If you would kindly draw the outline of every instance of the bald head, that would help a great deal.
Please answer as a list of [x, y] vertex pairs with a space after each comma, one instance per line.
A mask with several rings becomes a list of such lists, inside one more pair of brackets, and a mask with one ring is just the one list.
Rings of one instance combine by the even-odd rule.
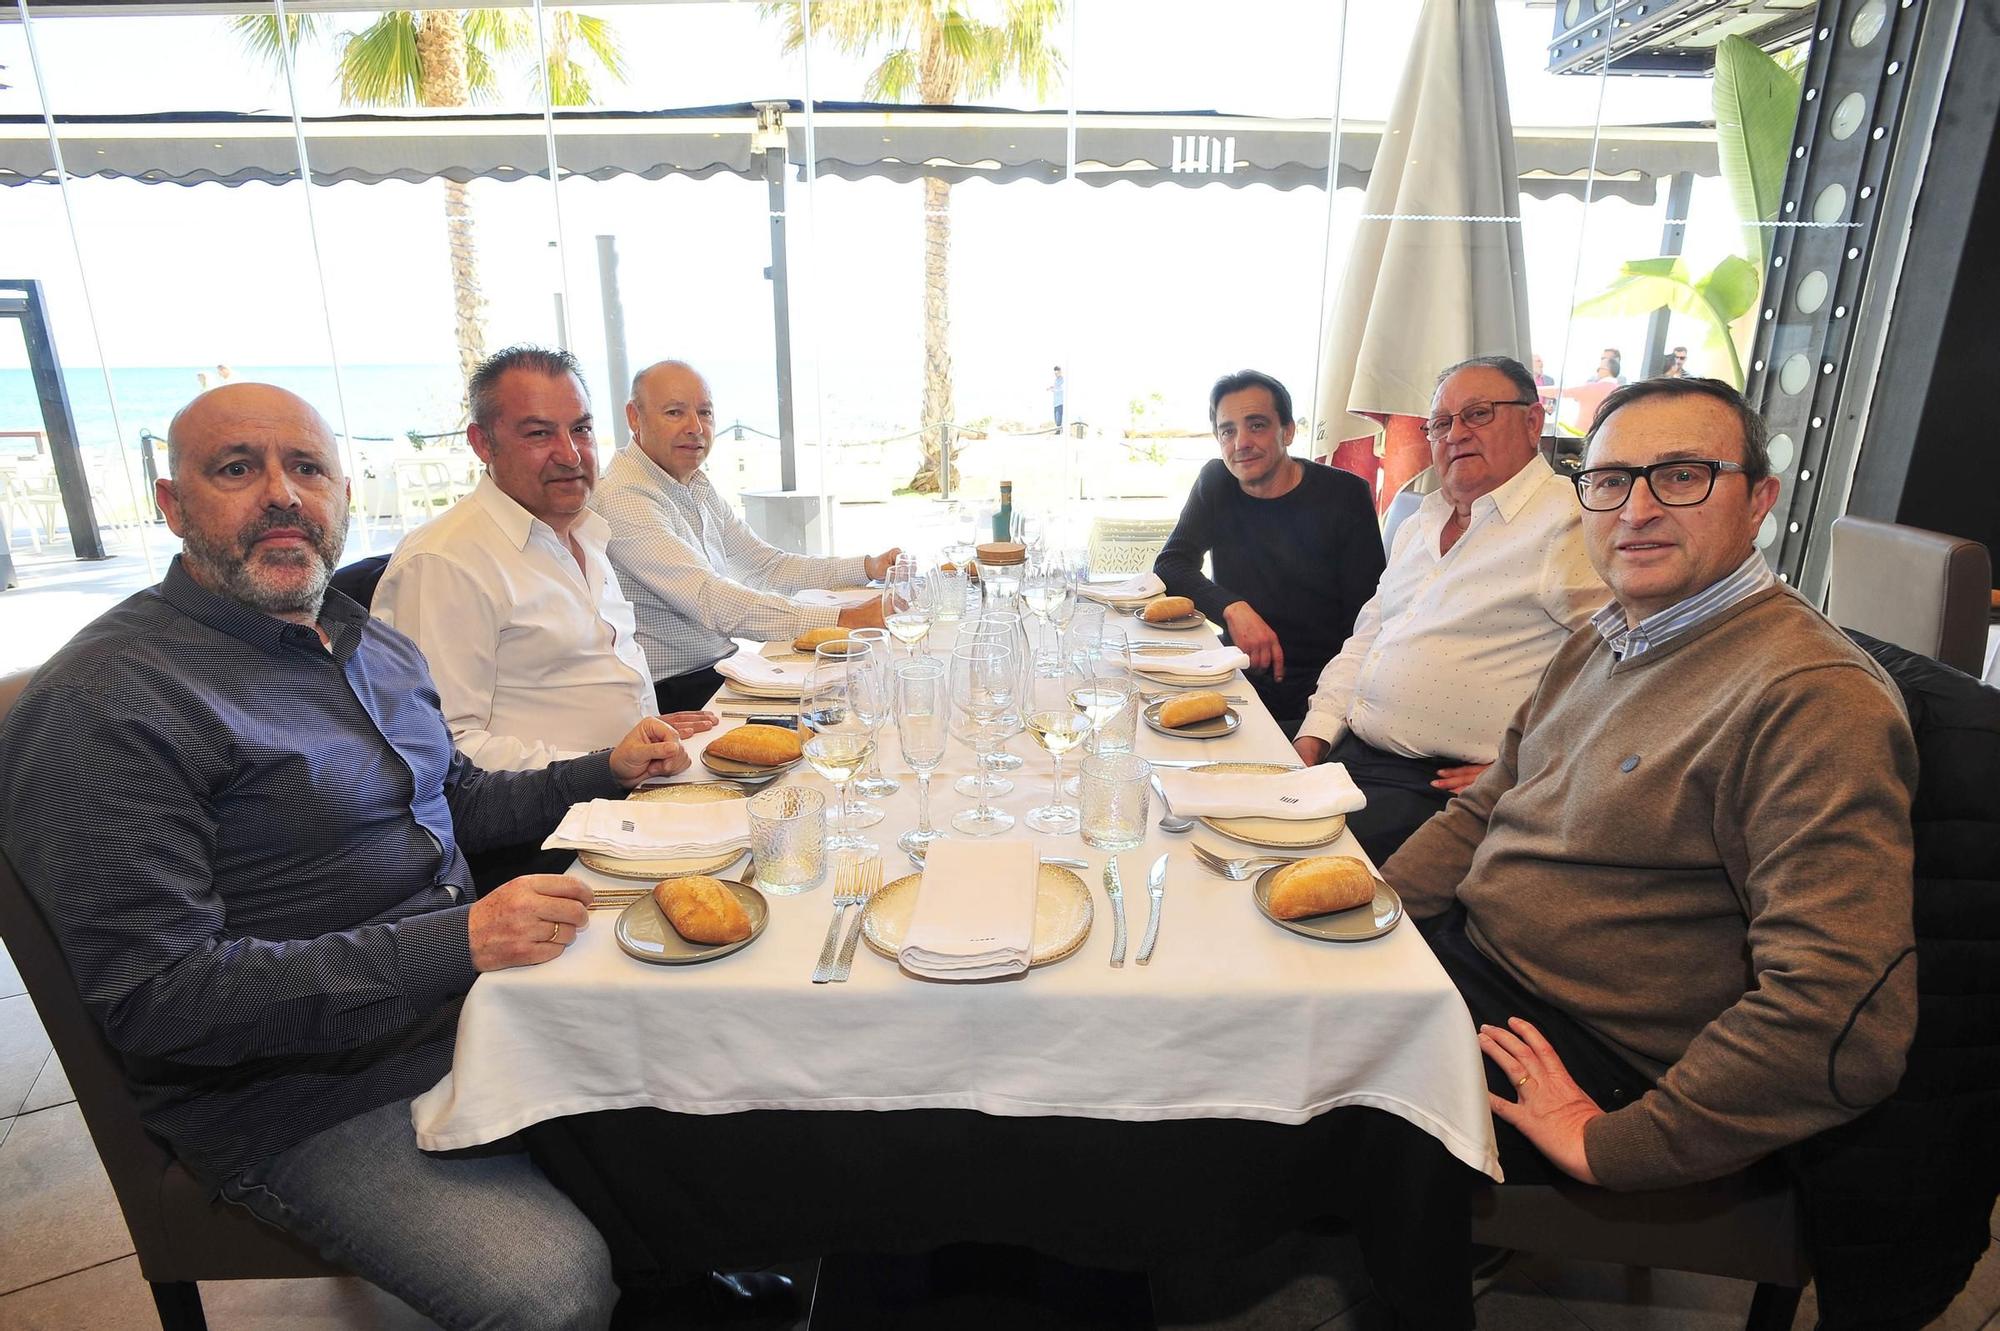
[[634, 377], [631, 398], [625, 411], [635, 442], [649, 459], [682, 483], [689, 481], [713, 446], [714, 410], [710, 390], [705, 380], [693, 367], [682, 361], [663, 360], [645, 368]]
[[172, 531], [182, 539], [182, 561], [189, 574], [205, 588], [275, 617], [310, 624], [316, 619], [329, 575], [340, 557], [347, 529], [348, 492], [330, 428], [317, 411], [297, 395], [267, 384], [231, 383], [203, 392], [175, 416], [168, 431], [170, 476], [157, 482], [156, 497]]

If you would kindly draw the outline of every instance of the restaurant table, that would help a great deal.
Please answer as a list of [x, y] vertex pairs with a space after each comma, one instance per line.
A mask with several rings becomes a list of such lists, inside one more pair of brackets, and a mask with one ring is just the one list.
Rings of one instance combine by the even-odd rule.
[[[1352, 1217], [1376, 1286], [1411, 1325], [1470, 1325], [1470, 1284], [1462, 1277], [1469, 1169], [1500, 1177], [1480, 1058], [1466, 1008], [1409, 920], [1366, 943], [1319, 942], [1285, 931], [1258, 913], [1250, 887], [1201, 870], [1190, 842], [1235, 854], [1255, 853], [1206, 828], [1171, 836], [1150, 820], [1145, 845], [1119, 855], [1133, 939], [1145, 925], [1147, 866], [1169, 855], [1161, 933], [1151, 964], [1111, 968], [1102, 853], [1079, 839], [1014, 829], [1046, 854], [1083, 858], [1096, 920], [1077, 953], [1013, 979], [959, 984], [919, 980], [863, 947], [846, 984], [808, 982], [831, 916], [830, 888], [769, 898], [769, 926], [749, 948], [701, 966], [650, 966], [619, 950], [607, 911], [549, 964], [482, 974], [464, 1002], [453, 1069], [413, 1110], [419, 1145], [435, 1151], [477, 1146], [523, 1131], [546, 1169], [605, 1231], [622, 1281], [703, 1268], [731, 1269], [841, 1250], [911, 1251], [955, 1241], [1009, 1242], [1094, 1265], [1134, 1267], [1193, 1251], [1248, 1247], [1322, 1214]], [[1208, 742], [1137, 730], [1135, 749], [1148, 759], [1297, 762], [1288, 742], [1240, 673], [1225, 689], [1243, 699], [1237, 733]], [[884, 729], [884, 765], [904, 783], [866, 835], [883, 846], [885, 881], [911, 871], [893, 839], [915, 822], [915, 784]], [[1027, 761], [999, 805], [1018, 817], [1049, 798], [1050, 761], [1031, 743], [1014, 742]], [[973, 760], [956, 742], [931, 787], [936, 825], [969, 802], [949, 789]], [[1208, 631], [1169, 633], [1113, 616], [1137, 638], [1214, 645]], [[1347, 832], [1321, 853], [1366, 856]], [[825, 787], [803, 765], [785, 780]], [[615, 883], [579, 865], [575, 875], [597, 886]], [[678, 781], [711, 779], [698, 763]]]

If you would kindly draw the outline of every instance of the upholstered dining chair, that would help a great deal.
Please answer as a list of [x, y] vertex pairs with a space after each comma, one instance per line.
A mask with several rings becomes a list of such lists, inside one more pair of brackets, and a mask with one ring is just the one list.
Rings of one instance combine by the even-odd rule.
[[1985, 663], [1993, 571], [1988, 550], [1977, 541], [1928, 530], [1847, 515], [1833, 521], [1829, 553], [1827, 614], [1835, 623], [1922, 654], [1978, 678]]
[[[118, 1057], [85, 1007], [49, 924], [5, 857], [0, 855], [0, 933], [74, 1091], [81, 1112], [123, 1212], [143, 1276], [149, 1282], [164, 1331], [201, 1331], [206, 1326], [197, 1281], [337, 1276], [347, 1274], [298, 1241], [241, 1208], [211, 1200], [205, 1188], [145, 1129], [123, 1079]], [[31, 676], [25, 671], [0, 678], [0, 720], [12, 708]]]

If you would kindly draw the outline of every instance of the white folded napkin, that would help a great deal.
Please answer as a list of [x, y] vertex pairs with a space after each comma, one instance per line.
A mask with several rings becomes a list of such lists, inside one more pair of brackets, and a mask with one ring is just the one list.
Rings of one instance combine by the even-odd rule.
[[1355, 811], [1366, 807], [1365, 797], [1340, 763], [1330, 763], [1283, 773], [1239, 773], [1160, 769], [1156, 774], [1175, 813], [1183, 816], [1236, 817], [1266, 817], [1291, 821], [1311, 820]]
[[717, 853], [749, 845], [747, 800], [733, 799], [694, 803], [600, 799], [572, 805], [556, 831], [542, 844], [544, 849], [587, 850], [616, 855], [672, 858]]
[[796, 692], [802, 689], [812, 662], [808, 660], [792, 661], [775, 661], [747, 651], [740, 652], [719, 662], [714, 667], [723, 677], [738, 683], [765, 689], [787, 689]]
[[1249, 666], [1250, 658], [1237, 647], [1222, 646], [1181, 654], [1147, 653], [1135, 642], [1131, 669], [1150, 675], [1163, 678], [1193, 678], [1208, 679], [1226, 675]]
[[1149, 570], [1117, 583], [1095, 583], [1078, 585], [1078, 594], [1086, 598], [1102, 602], [1112, 602], [1151, 598], [1164, 592], [1165, 585], [1158, 575]]
[[881, 596], [879, 591], [862, 588], [837, 590], [809, 589], [794, 593], [790, 599], [803, 607], [847, 609], [875, 602]]
[[984, 842], [950, 839], [937, 842], [929, 850], [914, 913], [898, 959], [909, 972], [932, 979], [967, 980], [1024, 974], [1031, 961], [1039, 869], [1036, 845], [1029, 840]]

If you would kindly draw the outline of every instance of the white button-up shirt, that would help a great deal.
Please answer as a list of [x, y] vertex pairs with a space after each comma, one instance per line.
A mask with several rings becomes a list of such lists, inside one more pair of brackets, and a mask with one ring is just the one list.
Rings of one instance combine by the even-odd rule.
[[489, 769], [528, 769], [614, 745], [656, 708], [643, 653], [637, 643], [632, 607], [622, 594], [606, 554], [608, 529], [600, 516], [586, 511], [571, 531], [585, 558], [582, 567], [553, 529], [530, 514], [486, 477], [469, 496], [401, 540], [379, 584], [370, 609], [375, 616], [415, 640], [427, 658], [454, 741], [472, 762]]
[[783, 594], [807, 589], [852, 586], [867, 582], [864, 558], [816, 558], [782, 551], [763, 541], [731, 510], [701, 469], [682, 484], [634, 444], [618, 452], [589, 502], [609, 522], [611, 560], [625, 592], [634, 605], [640, 641], [655, 680], [676, 677], [706, 667], [735, 652], [734, 636], [760, 641], [791, 640], [809, 628], [835, 625], [839, 609], [799, 606]]
[[1451, 506], [1441, 493], [1432, 493], [1400, 528], [1375, 596], [1363, 607], [1344, 649], [1325, 666], [1299, 734], [1335, 743], [1349, 730], [1375, 748], [1408, 756], [1460, 763], [1491, 763], [1511, 716], [1532, 689], [1558, 645], [1605, 603], [1609, 593], [1588, 560], [1574, 487], [1538, 456], [1506, 482], [1472, 503], [1468, 527], [1447, 554], [1438, 553]]

